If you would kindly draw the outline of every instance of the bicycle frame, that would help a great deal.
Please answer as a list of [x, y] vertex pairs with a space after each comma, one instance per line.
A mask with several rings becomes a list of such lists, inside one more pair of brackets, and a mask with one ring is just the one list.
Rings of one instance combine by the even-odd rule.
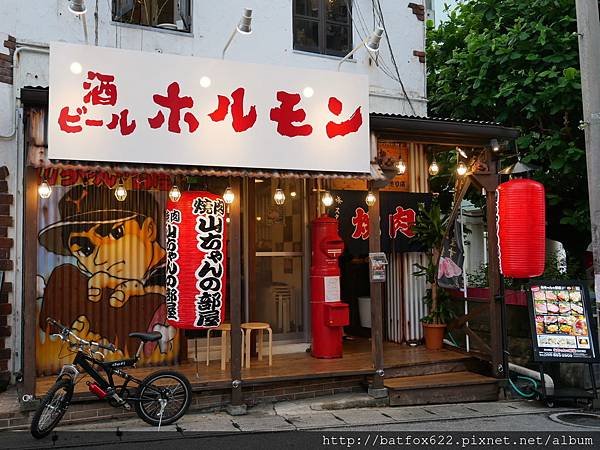
[[[46, 318], [48, 323], [60, 329], [60, 333], [51, 334], [66, 343], [75, 355], [71, 364], [64, 365], [54, 384], [42, 399], [32, 419], [31, 432], [34, 437], [41, 438], [48, 435], [60, 422], [71, 402], [75, 386], [81, 380], [80, 375], [89, 375], [93, 381], [87, 381], [88, 389], [100, 399], [106, 399], [110, 406], [130, 410], [134, 405], [136, 414], [145, 422], [160, 429], [161, 425], [173, 424], [184, 415], [189, 408], [191, 401], [192, 386], [184, 375], [174, 371], [167, 370], [154, 372], [147, 377], [141, 380], [123, 370], [128, 367], [135, 367], [141, 356], [145, 344], [159, 339], [161, 335], [157, 333], [131, 333], [129, 337], [140, 337], [140, 343], [137, 351], [133, 358], [110, 361], [106, 361], [104, 355], [99, 349], [116, 352], [117, 348], [112, 343], [98, 342], [81, 338], [69, 328], [50, 318]], [[125, 380], [122, 384], [115, 385], [115, 376]], [[166, 409], [173, 399], [175, 406]], [[135, 385], [130, 389], [130, 382]]]
[[[57, 379], [68, 377], [74, 381], [78, 374], [66, 373], [64, 372], [70, 372], [74, 369], [78, 372], [86, 373], [105, 391], [114, 391], [117, 387], [122, 388], [126, 388], [130, 382], [141, 385], [143, 381], [135, 377], [120, 369], [122, 367], [133, 367], [138, 360], [137, 356], [131, 359], [118, 360], [108, 362], [100, 361], [86, 354], [79, 349], [71, 365], [72, 369], [63, 370]], [[124, 384], [115, 387], [114, 378], [115, 375], [125, 380]], [[141, 401], [142, 399], [138, 397], [126, 397], [125, 401], [130, 402]], [[106, 373], [106, 380], [102, 375], [94, 366], [98, 366]], [[79, 366], [82, 370], [78, 370], [73, 366]]]

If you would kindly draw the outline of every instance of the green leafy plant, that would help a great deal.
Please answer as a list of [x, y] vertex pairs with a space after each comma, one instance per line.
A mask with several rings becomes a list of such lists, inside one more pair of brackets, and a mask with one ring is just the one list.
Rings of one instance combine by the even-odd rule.
[[420, 320], [425, 323], [438, 324], [443, 324], [452, 318], [453, 314], [449, 307], [450, 295], [439, 287], [437, 281], [438, 266], [443, 243], [444, 234], [447, 226], [447, 217], [443, 215], [439, 203], [435, 200], [428, 210], [424, 204], [419, 204], [415, 222], [412, 227], [416, 240], [426, 248], [426, 265], [415, 264], [416, 270], [413, 274], [417, 276], [424, 276], [429, 284], [424, 300], [428, 307], [429, 314]]
[[[560, 237], [569, 255], [580, 257], [590, 241], [590, 229], [583, 130], [579, 128], [582, 117], [581, 92], [575, 7], [573, 0], [470, 0], [458, 3], [449, 15], [449, 19], [436, 28], [429, 24], [427, 34], [428, 97], [430, 114], [436, 116], [494, 121], [522, 129], [517, 143], [523, 161], [542, 167], [533, 176], [545, 185], [548, 203], [548, 236]], [[451, 189], [452, 179], [448, 175], [454, 166], [451, 152], [435, 155], [442, 171], [431, 180], [432, 190], [443, 195]], [[502, 164], [514, 162], [514, 152], [505, 152], [510, 158]]]
[[[544, 273], [540, 276], [532, 279], [533, 280], [570, 280], [580, 278], [584, 276], [582, 266], [575, 259], [568, 259], [566, 267], [562, 267], [562, 261], [558, 252], [552, 252], [547, 255], [545, 265]], [[467, 286], [477, 288], [485, 288], [489, 287], [488, 278], [488, 267], [487, 263], [482, 263], [479, 267], [470, 273], [467, 273]], [[522, 280], [518, 280], [510, 278], [505, 278], [505, 287], [508, 289], [521, 289]]]
[[423, 299], [428, 308], [429, 313], [420, 319], [421, 322], [427, 324], [446, 324], [456, 316], [455, 312], [450, 307], [451, 297], [447, 291], [438, 287], [437, 292], [437, 304], [433, 306], [432, 292], [431, 288], [427, 289], [426, 294]]
[[475, 288], [485, 288], [489, 286], [488, 279], [488, 263], [482, 263], [476, 269], [469, 273], [467, 273], [467, 286]]

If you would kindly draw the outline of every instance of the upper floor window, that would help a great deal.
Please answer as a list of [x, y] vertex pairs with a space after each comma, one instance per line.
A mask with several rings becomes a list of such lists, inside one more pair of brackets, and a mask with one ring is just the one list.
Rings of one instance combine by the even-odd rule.
[[187, 32], [191, 32], [191, 0], [112, 0], [112, 17], [114, 21], [124, 23]]
[[352, 0], [293, 0], [293, 49], [329, 55], [344, 56], [352, 50], [351, 10], [349, 10]]

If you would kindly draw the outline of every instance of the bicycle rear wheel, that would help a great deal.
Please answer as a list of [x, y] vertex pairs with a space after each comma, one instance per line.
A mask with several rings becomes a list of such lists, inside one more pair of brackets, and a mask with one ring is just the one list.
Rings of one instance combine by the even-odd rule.
[[155, 426], [172, 424], [182, 417], [187, 411], [191, 402], [192, 387], [186, 377], [178, 372], [165, 370], [156, 372], [150, 375], [143, 380], [139, 388], [138, 392], [140, 400], [135, 402], [135, 409], [137, 414], [142, 420], [151, 425]]
[[58, 424], [64, 415], [70, 403], [74, 388], [72, 381], [67, 379], [61, 379], [54, 384], [47, 393], [42, 400], [32, 419], [30, 430], [32, 435], [38, 439], [42, 438], [49, 434]]

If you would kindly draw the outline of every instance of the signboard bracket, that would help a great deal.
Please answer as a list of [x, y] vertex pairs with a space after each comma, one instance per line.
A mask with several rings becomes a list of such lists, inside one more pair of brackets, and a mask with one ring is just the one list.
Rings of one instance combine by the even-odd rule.
[[554, 407], [556, 400], [571, 400], [586, 399], [590, 402], [594, 399], [598, 399], [598, 392], [595, 380], [593, 366], [593, 362], [585, 363], [588, 368], [593, 391], [591, 393], [582, 388], [571, 388], [573, 387], [561, 388], [555, 386], [551, 394], [547, 391], [545, 380], [544, 363], [539, 361], [539, 370], [541, 382], [541, 388], [536, 390], [536, 400], [544, 400], [548, 407]]

